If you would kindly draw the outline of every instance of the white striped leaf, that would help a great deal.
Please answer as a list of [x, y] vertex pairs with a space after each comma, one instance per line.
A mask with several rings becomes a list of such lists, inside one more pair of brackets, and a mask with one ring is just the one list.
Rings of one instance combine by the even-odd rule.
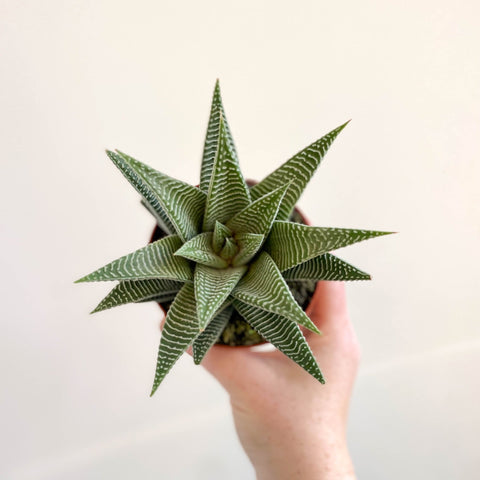
[[198, 235], [184, 244], [175, 252], [175, 256], [180, 256], [201, 264], [217, 268], [224, 268], [228, 266], [228, 262], [215, 253], [212, 246], [212, 240], [213, 234], [210, 232], [206, 232]]
[[175, 230], [173, 226], [169, 220], [167, 215], [162, 208], [163, 215], [161, 215], [142, 197], [141, 203], [149, 212], [155, 219], [158, 225], [165, 233], [170, 235], [175, 234]]
[[232, 265], [235, 266], [245, 265], [247, 263], [254, 257], [260, 248], [262, 244], [264, 239], [264, 235], [252, 233], [242, 233], [235, 236], [239, 251], [233, 259]]
[[269, 342], [323, 384], [325, 381], [321, 371], [309, 346], [298, 325], [294, 322], [286, 318], [274, 313], [269, 313], [237, 300], [234, 300], [234, 307], [247, 322], [261, 335]]
[[233, 289], [247, 270], [247, 266], [220, 269], [216, 268], [212, 268], [201, 264], [197, 264], [194, 276], [195, 296], [197, 304], [197, 316], [199, 325], [199, 329], [203, 331], [227, 298]]
[[183, 241], [189, 240], [200, 232], [202, 218], [205, 202], [205, 194], [195, 187], [161, 173], [141, 162], [119, 151], [115, 153], [106, 151], [108, 155], [129, 181], [153, 208], [157, 212], [166, 214], [175, 231]]
[[213, 231], [216, 222], [224, 223], [251, 203], [249, 191], [239, 167], [237, 158], [233, 153], [229, 145], [227, 133], [222, 117], [220, 120], [220, 127], [219, 142], [209, 186], [205, 207], [205, 213], [203, 223], [203, 231]]
[[232, 236], [231, 230], [220, 222], [216, 221], [213, 233], [212, 244], [213, 249], [216, 253], [220, 252], [223, 246], [225, 241], [228, 237]]
[[288, 183], [261, 197], [252, 203], [227, 222], [227, 227], [236, 233], [253, 233], [260, 234], [267, 236], [276, 217], [281, 203], [290, 184]]
[[336, 249], [371, 238], [389, 234], [393, 232], [387, 232], [364, 230], [308, 226], [290, 222], [276, 221], [273, 225], [268, 238], [265, 243], [264, 248], [271, 256], [281, 271], [286, 270], [315, 257]]
[[168, 311], [163, 329], [159, 347], [154, 381], [151, 393], [153, 395], [164, 378], [187, 348], [191, 345], [199, 333], [194, 291], [194, 287], [192, 283], [186, 283], [179, 292]]
[[220, 257], [226, 260], [226, 261], [230, 261], [237, 253], [238, 251], [238, 247], [236, 243], [230, 238], [227, 238], [221, 251], [220, 252]]
[[298, 281], [307, 280], [347, 281], [360, 280], [370, 280], [371, 276], [341, 259], [331, 254], [326, 253], [298, 265], [281, 273], [287, 281], [292, 280]]
[[156, 279], [149, 279], [147, 280], [129, 280], [120, 282], [100, 303], [91, 313], [94, 313], [115, 307], [124, 304], [150, 301], [163, 302], [172, 300], [181, 288], [183, 284], [172, 280]]
[[206, 193], [208, 191], [214, 163], [218, 147], [218, 142], [220, 130], [220, 118], [223, 117], [226, 133], [227, 141], [234, 158], [238, 163], [238, 158], [232, 135], [228, 123], [223, 106], [221, 96], [219, 81], [217, 79], [214, 91], [211, 108], [208, 126], [205, 141], [201, 168], [200, 189]]
[[188, 262], [183, 258], [173, 256], [174, 252], [181, 246], [181, 239], [176, 235], [163, 238], [116, 260], [80, 279], [75, 283], [86, 282], [121, 280], [135, 280], [159, 278], [182, 281], [189, 281], [193, 280], [193, 275]]
[[230, 306], [219, 312], [210, 322], [205, 329], [193, 342], [193, 356], [195, 364], [200, 364], [206, 354], [219, 338], [227, 324], [233, 312], [233, 308]]
[[282, 276], [280, 271], [273, 260], [266, 252], [262, 252], [259, 256], [250, 266], [248, 272], [240, 281], [234, 289], [231, 294], [234, 298], [267, 312], [275, 313], [294, 321], [316, 333], [321, 333], [318, 329], [298, 304], [295, 300], [288, 286]]
[[[136, 302], [139, 303], [145, 303], [149, 302], [160, 303], [164, 303], [173, 301], [173, 300], [178, 292], [178, 290], [175, 294], [167, 295], [161, 295], [150, 298]], [[164, 309], [163, 305], [162, 307], [161, 305], [162, 309]], [[183, 286], [183, 282], [181, 285]]]
[[285, 184], [285, 179], [292, 180], [292, 183], [282, 202], [277, 216], [277, 220], [287, 220], [299, 198], [324, 157], [328, 149], [338, 135], [349, 122], [346, 122], [307, 147], [294, 156], [260, 182], [252, 187], [250, 191], [253, 200], [257, 199]]
[[177, 232], [168, 215], [163, 208], [157, 196], [149, 183], [144, 181], [141, 176], [138, 175], [137, 172], [126, 163], [124, 158], [120, 154], [107, 150], [106, 151], [108, 156], [131, 184], [142, 196], [142, 202], [155, 218], [161, 227], [165, 229], [165, 231], [171, 234], [175, 234]]

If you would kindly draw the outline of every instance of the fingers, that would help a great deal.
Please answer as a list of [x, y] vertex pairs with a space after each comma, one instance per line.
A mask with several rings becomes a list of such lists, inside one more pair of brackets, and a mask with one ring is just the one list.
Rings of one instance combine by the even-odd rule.
[[235, 384], [240, 385], [251, 376], [252, 369], [255, 369], [257, 363], [254, 352], [248, 347], [239, 346], [234, 347], [223, 345], [214, 345], [208, 352], [200, 364], [221, 383], [227, 391], [231, 391], [235, 386]]
[[361, 356], [360, 346], [348, 313], [345, 286], [344, 282], [330, 281], [319, 281], [312, 301], [306, 312], [324, 335], [317, 335], [310, 331], [306, 336], [308, 343], [316, 356], [327, 379], [333, 379], [337, 382], [343, 383], [347, 386], [353, 383]]
[[351, 327], [348, 314], [345, 286], [344, 282], [332, 281], [319, 281], [310, 304], [306, 311], [307, 314], [321, 331], [325, 335], [339, 334]]

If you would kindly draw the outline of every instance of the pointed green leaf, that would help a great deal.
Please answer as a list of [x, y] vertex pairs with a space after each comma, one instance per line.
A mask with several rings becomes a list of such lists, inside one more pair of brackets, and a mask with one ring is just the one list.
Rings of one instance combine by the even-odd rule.
[[257, 332], [278, 349], [323, 384], [325, 381], [321, 371], [309, 346], [298, 325], [294, 322], [277, 314], [268, 312], [254, 307], [237, 300], [234, 300], [234, 307]]
[[277, 220], [287, 220], [299, 198], [324, 157], [327, 151], [337, 136], [345, 127], [348, 122], [342, 125], [327, 134], [298, 153], [265, 178], [264, 180], [252, 187], [250, 192], [253, 200], [257, 199], [285, 184], [286, 179], [293, 180], [291, 185], [282, 202], [277, 216]]
[[203, 226], [203, 231], [212, 231], [215, 225], [215, 221], [224, 223], [244, 208], [250, 204], [250, 196], [249, 191], [239, 167], [238, 162], [231, 149], [228, 143], [228, 137], [222, 117], [220, 120], [220, 132], [218, 149], [214, 164], [207, 196]]
[[141, 203], [149, 212], [155, 219], [159, 227], [167, 234], [172, 235], [176, 233], [173, 226], [164, 212], [163, 211], [164, 215], [162, 216], [142, 197]]
[[163, 238], [116, 260], [80, 279], [75, 283], [84, 282], [120, 280], [136, 280], [157, 278], [161, 278], [182, 281], [188, 281], [193, 279], [193, 275], [189, 265], [185, 259], [174, 256], [174, 252], [181, 246], [181, 239], [176, 235]]
[[298, 265], [281, 273], [287, 281], [292, 280], [298, 281], [305, 280], [318, 280], [339, 281], [370, 280], [371, 276], [367, 273], [362, 271], [339, 258], [333, 255], [326, 253]]
[[294, 222], [274, 222], [268, 238], [265, 243], [264, 248], [271, 256], [281, 271], [286, 270], [315, 257], [336, 249], [358, 242], [372, 238], [393, 233], [377, 231], [307, 226], [295, 223]]
[[199, 333], [194, 291], [194, 287], [192, 283], [186, 283], [177, 295], [170, 308], [167, 314], [159, 346], [155, 376], [151, 394], [153, 395], [164, 378], [187, 348], [191, 345]]
[[267, 235], [278, 213], [279, 208], [284, 197], [288, 189], [290, 184], [286, 184], [263, 196], [258, 199], [244, 209], [227, 222], [226, 226], [236, 233], [253, 233]]
[[[168, 303], [174, 300], [175, 297], [178, 292], [178, 290], [175, 294], [167, 295], [161, 295], [146, 299], [142, 300], [136, 303], [148, 303], [146, 302], [158, 303], [163, 304], [161, 303]], [[161, 306], [162, 310], [164, 310], [164, 306], [162, 305]]]
[[197, 304], [197, 315], [200, 330], [204, 330], [207, 325], [224, 302], [240, 279], [246, 271], [247, 267], [226, 268], [222, 269], [208, 267], [201, 264], [197, 264], [194, 277], [195, 293]]
[[227, 261], [231, 260], [237, 253], [238, 251], [238, 247], [236, 243], [230, 238], [226, 238], [224, 246], [222, 249], [219, 256]]
[[236, 286], [231, 294], [234, 298], [260, 309], [270, 312], [275, 313], [290, 319], [302, 325], [316, 333], [320, 333], [318, 329], [297, 303], [274, 261], [266, 252], [262, 252], [254, 263], [251, 264], [248, 272]]
[[221, 96], [219, 81], [217, 80], [213, 96], [208, 126], [205, 141], [201, 170], [200, 187], [201, 191], [208, 192], [216, 154], [218, 147], [218, 142], [220, 131], [220, 118], [223, 117], [227, 140], [229, 147], [236, 162], [238, 163], [238, 158], [232, 135], [228, 123], [223, 106]]
[[181, 288], [183, 284], [172, 280], [156, 279], [149, 279], [147, 280], [129, 280], [121, 282], [109, 293], [91, 313], [94, 313], [115, 307], [123, 304], [150, 301], [164, 302], [172, 300]]
[[231, 230], [220, 222], [216, 221], [213, 233], [212, 244], [213, 249], [216, 253], [220, 252], [225, 242], [226, 238], [232, 236]]
[[176, 230], [171, 220], [165, 211], [157, 196], [149, 182], [144, 181], [142, 177], [138, 175], [135, 169], [131, 168], [122, 156], [117, 153], [107, 150], [106, 152], [109, 157], [126, 178], [142, 196], [142, 202], [157, 220], [160, 226], [165, 227], [165, 231], [175, 235]]
[[260, 248], [262, 244], [264, 239], [264, 235], [252, 233], [242, 233], [235, 236], [239, 251], [234, 258], [232, 264], [234, 266], [238, 266], [243, 265], [249, 262], [255, 255]]
[[188, 240], [200, 232], [206, 195], [198, 189], [186, 183], [165, 175], [121, 152], [115, 153], [107, 150], [107, 154], [124, 175], [151, 206], [168, 227], [172, 227], [184, 242]]
[[213, 234], [210, 232], [206, 232], [198, 235], [186, 243], [174, 253], [176, 256], [180, 256], [201, 264], [217, 268], [224, 268], [228, 266], [228, 263], [214, 252], [212, 245], [212, 240]]
[[202, 333], [194, 340], [193, 347], [193, 356], [195, 364], [200, 364], [209, 349], [216, 343], [228, 322], [234, 309], [230, 306], [220, 311], [210, 322]]

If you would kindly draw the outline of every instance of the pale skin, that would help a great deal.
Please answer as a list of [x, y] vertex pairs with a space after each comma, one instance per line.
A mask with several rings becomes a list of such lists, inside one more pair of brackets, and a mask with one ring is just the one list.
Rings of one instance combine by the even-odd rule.
[[241, 443], [255, 469], [258, 480], [350, 480], [356, 478], [346, 443], [346, 428], [350, 398], [360, 358], [359, 346], [347, 310], [344, 282], [318, 282], [315, 293], [307, 313], [322, 332], [321, 336], [308, 331], [304, 332], [308, 342], [326, 379], [326, 385], [321, 384], [279, 351], [267, 352], [255, 352], [246, 347], [213, 346], [201, 364], [219, 381], [229, 394], [236, 428]]

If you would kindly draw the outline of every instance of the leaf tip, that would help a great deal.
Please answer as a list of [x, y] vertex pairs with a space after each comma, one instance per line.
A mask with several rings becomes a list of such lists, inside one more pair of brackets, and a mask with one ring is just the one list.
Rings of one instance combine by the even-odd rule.
[[177, 250], [173, 252], [173, 256], [183, 256], [184, 253], [186, 249], [185, 247], [184, 249], [185, 245], [185, 244], [182, 244]]
[[158, 388], [159, 384], [155, 385], [155, 383], [152, 387], [152, 389], [149, 396], [150, 398], [154, 395]]
[[338, 127], [337, 128], [338, 133], [339, 133], [353, 120], [351, 119], [348, 120], [344, 123]]
[[119, 155], [124, 158], [127, 157], [129, 156], [127, 155], [123, 152], [118, 149], [115, 149], [115, 154]]
[[397, 232], [390, 231], [374, 230], [365, 230], [365, 231], [367, 235], [368, 239], [373, 238], [389, 235], [399, 233]]
[[315, 324], [306, 314], [304, 315], [308, 318], [308, 322], [303, 324], [303, 326], [314, 333], [319, 335], [322, 336], [323, 334], [318, 328]]

